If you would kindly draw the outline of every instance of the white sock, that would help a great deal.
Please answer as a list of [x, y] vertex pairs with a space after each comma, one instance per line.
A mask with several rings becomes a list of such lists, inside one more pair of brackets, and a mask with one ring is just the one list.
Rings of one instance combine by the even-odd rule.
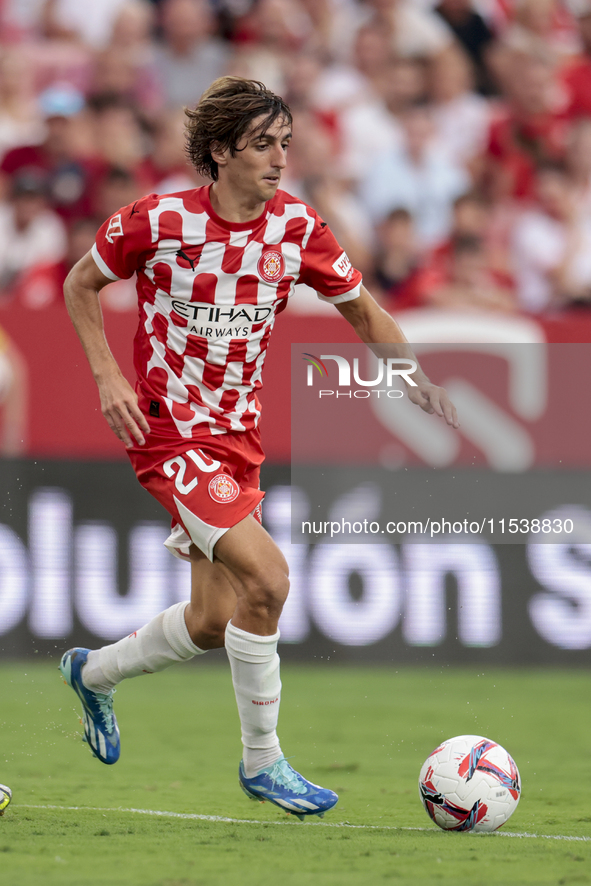
[[260, 636], [238, 629], [230, 621], [226, 627], [225, 645], [229, 660], [240, 719], [244, 749], [243, 760], [246, 777], [250, 778], [282, 756], [276, 730], [279, 711], [281, 685], [279, 673], [280, 664], [277, 649], [279, 631], [271, 636]]
[[90, 652], [86, 663], [82, 669], [82, 678], [85, 686], [93, 691], [107, 693], [124, 679], [163, 670], [178, 662], [188, 660], [206, 651], [198, 648], [191, 640], [185, 621], [184, 613], [188, 603], [183, 601], [161, 613], [137, 631], [115, 643]]

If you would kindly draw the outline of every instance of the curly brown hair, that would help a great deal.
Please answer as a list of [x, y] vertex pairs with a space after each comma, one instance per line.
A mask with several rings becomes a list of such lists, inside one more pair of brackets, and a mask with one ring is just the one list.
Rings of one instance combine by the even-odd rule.
[[[284, 100], [266, 88], [262, 82], [234, 76], [226, 76], [218, 79], [204, 92], [194, 110], [185, 108], [187, 120], [185, 124], [186, 149], [190, 162], [200, 174], [218, 181], [218, 165], [211, 155], [211, 150], [229, 150], [231, 156], [235, 156], [238, 144], [246, 134], [265, 133], [277, 119], [284, 119], [287, 125], [292, 124], [292, 114]], [[264, 120], [251, 132], [251, 126], [254, 120], [264, 115]]]

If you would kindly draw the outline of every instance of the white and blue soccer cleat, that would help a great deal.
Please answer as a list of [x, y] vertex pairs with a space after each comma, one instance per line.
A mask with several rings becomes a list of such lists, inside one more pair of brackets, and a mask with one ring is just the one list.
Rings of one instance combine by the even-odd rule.
[[81, 670], [87, 659], [90, 650], [85, 648], [72, 648], [63, 655], [59, 668], [66, 684], [74, 690], [82, 702], [83, 708], [82, 720], [84, 727], [84, 738], [94, 755], [105, 764], [113, 764], [120, 758], [120, 736], [116, 718], [113, 711], [113, 691], [107, 694], [94, 692], [84, 686], [81, 675]]
[[247, 778], [244, 771], [243, 761], [239, 765], [239, 785], [250, 799], [263, 802], [267, 800], [293, 815], [301, 821], [310, 816], [324, 817], [324, 813], [334, 807], [338, 801], [338, 795], [331, 790], [323, 788], [308, 781], [291, 767], [283, 755], [279, 760], [262, 770], [255, 777]]

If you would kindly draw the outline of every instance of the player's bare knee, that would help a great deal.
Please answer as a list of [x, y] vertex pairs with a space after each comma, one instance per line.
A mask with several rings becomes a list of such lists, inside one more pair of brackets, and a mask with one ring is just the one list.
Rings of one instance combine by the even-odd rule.
[[225, 641], [225, 634], [226, 624], [211, 622], [213, 623], [204, 623], [201, 629], [197, 634], [193, 642], [201, 648], [208, 649], [223, 648]]
[[201, 649], [209, 649], [220, 648], [224, 646], [226, 624], [230, 618], [208, 617], [201, 612], [194, 612], [189, 604], [187, 608], [185, 618], [188, 632], [192, 642]]
[[244, 594], [245, 602], [252, 611], [264, 611], [267, 615], [279, 617], [289, 591], [289, 580], [282, 568], [270, 569], [250, 577], [244, 581]]

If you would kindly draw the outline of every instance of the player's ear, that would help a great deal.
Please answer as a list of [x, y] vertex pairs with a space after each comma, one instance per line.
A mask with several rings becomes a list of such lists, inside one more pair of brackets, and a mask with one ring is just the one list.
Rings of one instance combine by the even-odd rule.
[[218, 167], [227, 165], [228, 159], [230, 152], [229, 148], [222, 149], [218, 142], [212, 142], [210, 149], [210, 153], [213, 160], [217, 163]]

